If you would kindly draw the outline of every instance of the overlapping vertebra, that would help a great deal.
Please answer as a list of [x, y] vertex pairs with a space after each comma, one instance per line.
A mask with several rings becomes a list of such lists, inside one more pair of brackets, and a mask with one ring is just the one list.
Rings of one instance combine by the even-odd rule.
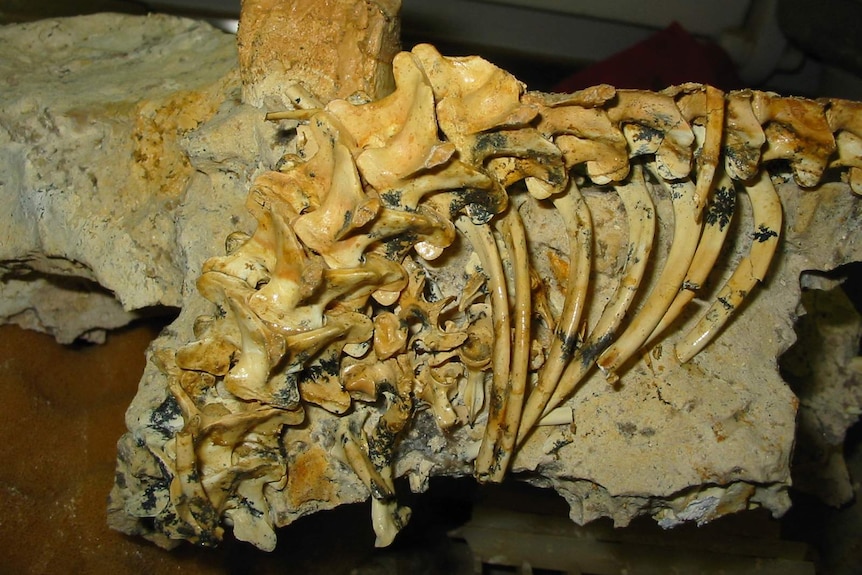
[[[267, 550], [275, 545], [266, 486], [275, 491], [290, 471], [280, 438], [302, 423], [306, 406], [312, 403], [339, 417], [361, 402], [376, 414], [369, 426], [339, 425], [335, 456], [351, 467], [371, 493], [378, 544], [387, 545], [410, 515], [396, 501], [391, 467], [394, 445], [418, 408], [430, 408], [442, 430], [468, 425], [484, 430], [473, 468], [479, 481], [500, 481], [535, 424], [560, 421], [553, 411], [570, 398], [585, 375], [596, 366], [611, 380], [625, 376], [625, 363], [666, 334], [708, 279], [728, 233], [740, 192], [749, 198], [754, 221], [749, 250], [692, 329], [675, 340], [676, 357], [683, 363], [705, 348], [767, 272], [781, 232], [782, 210], [769, 173], [789, 166], [799, 186], [816, 186], [827, 168], [844, 168], [853, 191], [862, 193], [862, 117], [859, 104], [838, 100], [813, 101], [751, 91], [724, 94], [712, 87], [690, 84], [655, 93], [600, 86], [565, 96], [527, 92], [514, 77], [479, 58], [446, 58], [423, 44], [395, 58], [396, 92], [378, 102], [337, 100], [324, 105], [296, 86], [296, 109], [269, 115], [296, 128], [293, 148], [275, 169], [257, 178], [246, 204], [259, 223], [253, 235], [237, 234], [228, 238], [228, 254], [207, 261], [197, 287], [215, 306], [216, 314], [198, 319], [195, 342], [157, 356], [186, 423], [160, 461], [171, 473], [171, 503], [162, 520], [169, 536], [205, 542], [218, 536], [225, 517], [244, 528], [236, 534]], [[628, 245], [617, 275], [617, 286], [592, 325], [587, 321], [595, 246], [601, 237], [578, 185], [588, 181], [618, 195], [625, 212]], [[647, 178], [672, 199], [673, 241], [649, 293], [640, 293], [653, 250], [657, 213]], [[531, 205], [554, 210], [563, 225], [569, 253], [538, 253], [520, 211]], [[550, 305], [547, 284], [537, 277], [535, 258], [545, 258], [564, 292], [562, 303]], [[443, 286], [432, 280], [432, 266], [447, 267], [458, 285]]]

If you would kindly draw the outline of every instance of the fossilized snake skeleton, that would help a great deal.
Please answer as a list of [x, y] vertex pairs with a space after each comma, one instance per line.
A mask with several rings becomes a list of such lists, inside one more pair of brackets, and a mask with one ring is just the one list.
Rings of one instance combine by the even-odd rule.
[[[297, 133], [281, 163], [255, 180], [246, 204], [258, 223], [252, 236], [238, 232], [227, 238], [227, 255], [207, 260], [197, 286], [217, 311], [195, 323], [196, 340], [176, 350], [160, 350], [156, 356], [185, 424], [159, 459], [171, 477], [169, 510], [156, 519], [167, 536], [206, 543], [220, 539], [224, 519], [245, 527], [236, 535], [268, 550], [276, 544], [265, 490], [279, 488], [291, 470], [284, 460], [282, 435], [303, 424], [309, 404], [342, 416], [361, 401], [377, 411], [369, 426], [345, 421], [335, 429], [332, 455], [351, 467], [371, 493], [374, 525], [380, 546], [389, 543], [410, 514], [396, 502], [391, 465], [394, 446], [417, 409], [430, 408], [441, 430], [474, 425], [483, 435], [472, 468], [478, 481], [501, 482], [520, 446], [538, 424], [570, 423], [572, 411], [559, 410], [595, 366], [612, 382], [625, 376], [625, 364], [672, 332], [676, 321], [710, 278], [741, 196], [749, 198], [754, 226], [748, 251], [690, 330], [674, 336], [677, 361], [686, 362], [710, 343], [767, 273], [782, 227], [782, 208], [769, 171], [791, 171], [800, 187], [815, 187], [828, 169], [845, 178], [856, 193], [862, 192], [862, 104], [841, 100], [808, 100], [749, 90], [725, 93], [709, 86], [687, 84], [656, 93], [599, 86], [572, 94], [529, 93], [514, 77], [478, 57], [448, 59], [426, 44], [394, 58], [395, 92], [377, 102], [357, 97], [322, 104], [297, 85], [291, 92], [296, 108], [267, 116]], [[627, 246], [611, 296], [589, 322], [590, 291], [596, 246], [604, 230], [593, 228], [590, 208], [579, 188], [590, 183], [618, 196], [624, 209]], [[642, 282], [651, 260], [658, 217], [651, 188], [671, 197], [674, 238], [651, 290], [644, 294]], [[521, 211], [540, 207], [556, 211], [569, 252], [538, 254]], [[549, 303], [548, 280], [536, 271], [535, 258], [542, 256], [565, 294], [562, 303]], [[428, 265], [456, 267], [461, 284], [442, 287], [429, 280]]]

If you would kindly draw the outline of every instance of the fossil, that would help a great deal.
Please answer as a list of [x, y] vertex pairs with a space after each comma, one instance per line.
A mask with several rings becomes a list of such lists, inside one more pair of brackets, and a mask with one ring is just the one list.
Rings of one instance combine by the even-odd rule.
[[[516, 78], [479, 57], [445, 57], [428, 44], [394, 57], [395, 92], [375, 102], [361, 94], [324, 103], [297, 84], [289, 90], [295, 108], [267, 114], [293, 135], [278, 163], [253, 182], [246, 205], [258, 223], [253, 233], [236, 232], [226, 239], [226, 253], [205, 262], [197, 286], [213, 310], [196, 321], [193, 340], [178, 348], [158, 348], [153, 356], [170, 392], [158, 412], [164, 421], [163, 444], [121, 449], [121, 459], [154, 458], [131, 465], [152, 500], [137, 511], [169, 539], [215, 544], [229, 524], [237, 537], [266, 550], [275, 547], [281, 494], [294, 472], [286, 447], [298, 433], [310, 433], [325, 449], [327, 464], [349, 469], [370, 494], [377, 545], [387, 546], [410, 517], [409, 509], [398, 504], [393, 457], [419, 412], [428, 411], [442, 434], [474, 434], [475, 453], [458, 455], [481, 483], [502, 481], [539, 426], [574, 426], [572, 408], [583, 379], [599, 370], [610, 384], [624, 384], [632, 361], [653, 355], [659, 342], [671, 342], [672, 357], [661, 360], [682, 365], [704, 352], [767, 275], [783, 229], [782, 204], [775, 185], [792, 177], [801, 188], [817, 187], [823, 178], [842, 178], [856, 194], [862, 193], [862, 104], [838, 99], [809, 100], [750, 90], [726, 93], [709, 86], [689, 84], [652, 92], [598, 86], [572, 94], [530, 93]], [[616, 231], [592, 225], [597, 199], [616, 202]], [[551, 221], [559, 248], [536, 240], [538, 220]], [[740, 258], [721, 259], [727, 242], [745, 243]], [[659, 222], [670, 220], [672, 241], [657, 242]], [[736, 222], [744, 205], [749, 216]]]

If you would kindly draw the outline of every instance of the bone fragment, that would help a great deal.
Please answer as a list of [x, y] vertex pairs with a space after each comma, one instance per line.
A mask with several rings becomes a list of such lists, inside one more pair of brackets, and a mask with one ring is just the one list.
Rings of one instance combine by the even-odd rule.
[[508, 469], [510, 460], [514, 454], [517, 435], [521, 419], [529, 372], [531, 348], [531, 327], [533, 312], [531, 302], [532, 287], [529, 271], [529, 256], [526, 236], [522, 220], [515, 206], [511, 206], [509, 210], [502, 220], [504, 240], [511, 258], [509, 262], [514, 276], [514, 304], [512, 308], [512, 321], [514, 325], [510, 379], [504, 407], [505, 414], [499, 439], [499, 445], [495, 446], [494, 453], [500, 452], [499, 461], [494, 461], [491, 468], [490, 481], [501, 482]]
[[648, 339], [648, 341], [654, 340], [674, 322], [703, 286], [714, 267], [728, 233], [735, 208], [736, 194], [733, 181], [722, 171], [705, 213], [703, 231], [690, 267], [683, 282], [682, 288]]
[[494, 349], [492, 363], [492, 382], [489, 400], [488, 418], [479, 452], [474, 465], [474, 473], [479, 480], [487, 480], [499, 473], [500, 459], [505, 455], [494, 449], [499, 445], [502, 424], [506, 416], [506, 405], [509, 387], [512, 351], [511, 332], [511, 322], [508, 291], [497, 244], [490, 228], [486, 226], [477, 226], [468, 220], [461, 218], [455, 222], [457, 227], [465, 236], [476, 251], [488, 280], [494, 331]]

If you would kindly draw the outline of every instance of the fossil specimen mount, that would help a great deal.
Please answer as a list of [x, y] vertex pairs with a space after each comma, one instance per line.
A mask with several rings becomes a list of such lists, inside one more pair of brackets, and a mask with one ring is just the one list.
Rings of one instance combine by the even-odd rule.
[[642, 512], [669, 526], [684, 520], [703, 521], [756, 504], [784, 512], [796, 400], [777, 375], [774, 358], [791, 343], [786, 336], [802, 270], [830, 268], [859, 257], [859, 199], [852, 193], [862, 190], [862, 104], [840, 100], [815, 101], [754, 91], [725, 93], [708, 86], [688, 84], [656, 93], [599, 86], [573, 94], [530, 93], [513, 76], [478, 57], [446, 58], [426, 44], [394, 57], [395, 92], [376, 101], [360, 94], [323, 103], [299, 85], [287, 89], [293, 108], [267, 114], [282, 134], [280, 156], [254, 180], [245, 203], [257, 225], [227, 236], [225, 253], [205, 261], [196, 284], [202, 300], [188, 309], [190, 329], [153, 345], [147, 390], [138, 395], [120, 451], [111, 511], [113, 525], [167, 544], [181, 539], [211, 545], [231, 526], [235, 536], [266, 550], [276, 546], [275, 527], [317, 510], [370, 497], [378, 545], [389, 545], [410, 514], [399, 504], [394, 479], [406, 475], [413, 490], [424, 490], [430, 476], [472, 474], [480, 481], [500, 481], [508, 474], [558, 490], [570, 503], [577, 522], [611, 514], [620, 525]]

